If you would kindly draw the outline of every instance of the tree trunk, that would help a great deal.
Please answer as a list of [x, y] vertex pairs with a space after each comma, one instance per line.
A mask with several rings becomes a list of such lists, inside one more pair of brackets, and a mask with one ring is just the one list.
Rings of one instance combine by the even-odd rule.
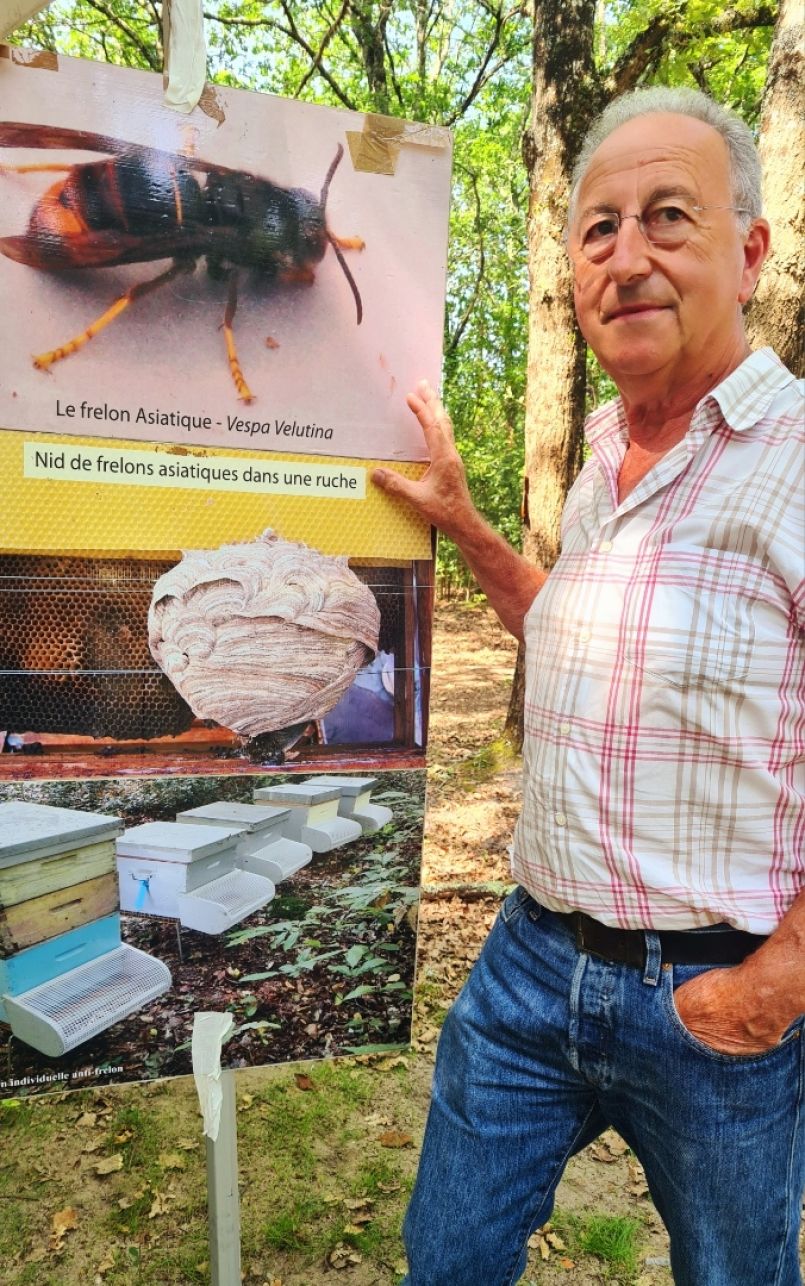
[[781, 0], [770, 56], [761, 112], [759, 147], [763, 168], [764, 203], [772, 231], [772, 252], [762, 274], [747, 317], [747, 328], [753, 348], [769, 343], [797, 376], [805, 376], [805, 334], [803, 310], [804, 271], [801, 252], [805, 236], [805, 207], [802, 197], [802, 175], [805, 170], [805, 132], [802, 127], [805, 66], [803, 47], [805, 32], [801, 0]]
[[[528, 366], [525, 420], [525, 453], [524, 556], [548, 569], [559, 555], [561, 514], [567, 491], [581, 465], [586, 374], [586, 345], [576, 325], [572, 293], [572, 275], [563, 240], [569, 188], [569, 175], [587, 127], [603, 103], [593, 59], [593, 37], [596, 0], [539, 0], [535, 11], [534, 84], [530, 124], [522, 142], [530, 189], [528, 232], [530, 293]], [[523, 661], [519, 654], [505, 730], [515, 743], [522, 741]]]

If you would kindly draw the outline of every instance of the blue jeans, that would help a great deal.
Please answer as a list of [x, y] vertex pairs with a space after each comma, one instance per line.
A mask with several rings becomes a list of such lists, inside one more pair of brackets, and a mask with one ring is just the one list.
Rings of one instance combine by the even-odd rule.
[[419, 1170], [404, 1228], [411, 1286], [510, 1286], [525, 1272], [527, 1237], [550, 1218], [555, 1190], [568, 1159], [611, 1125], [621, 1134], [644, 1166], [651, 1195], [670, 1233], [672, 1269], [676, 1286], [793, 1286], [800, 1281], [797, 1247], [805, 1173], [805, 1019], [792, 1024], [777, 1047], [759, 1056], [722, 1055], [686, 1031], [674, 1007], [673, 989], [709, 966], [662, 966], [657, 935], [648, 932], [646, 968], [610, 963], [579, 951], [567, 925], [518, 888], [506, 899], [480, 957], [446, 1021], [439, 1041], [432, 1100]]

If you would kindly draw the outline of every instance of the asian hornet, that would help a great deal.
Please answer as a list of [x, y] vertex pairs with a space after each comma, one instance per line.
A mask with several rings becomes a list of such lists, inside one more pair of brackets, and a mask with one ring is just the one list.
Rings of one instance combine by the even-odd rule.
[[202, 256], [212, 277], [229, 281], [223, 328], [229, 365], [238, 396], [247, 403], [253, 399], [238, 359], [233, 332], [240, 271], [250, 268], [266, 283], [313, 283], [316, 267], [331, 245], [349, 285], [361, 324], [362, 300], [342, 251], [364, 249], [360, 237], [339, 238], [326, 225], [326, 205], [329, 188], [344, 151], [339, 143], [318, 196], [302, 188], [288, 188], [244, 171], [86, 131], [31, 123], [0, 122], [0, 147], [71, 150], [109, 154], [102, 159], [70, 164], [37, 164], [3, 167], [17, 172], [58, 171], [64, 175], [35, 202], [25, 235], [0, 237], [0, 252], [13, 260], [41, 270], [92, 269], [171, 259], [171, 267], [130, 287], [81, 333], [56, 348], [34, 357], [34, 365], [42, 371], [79, 350], [138, 299], [160, 288], [182, 273], [192, 272]]

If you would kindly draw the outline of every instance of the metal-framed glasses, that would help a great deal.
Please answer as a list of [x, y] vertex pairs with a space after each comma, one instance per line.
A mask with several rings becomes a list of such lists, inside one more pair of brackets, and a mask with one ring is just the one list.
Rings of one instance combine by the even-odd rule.
[[635, 219], [644, 238], [650, 245], [664, 249], [672, 249], [683, 245], [701, 224], [698, 216], [707, 210], [722, 210], [742, 214], [751, 213], [743, 208], [717, 205], [703, 206], [677, 198], [673, 200], [657, 200], [648, 205], [638, 214], [620, 214], [614, 211], [596, 210], [586, 212], [579, 222], [575, 236], [582, 253], [591, 262], [600, 262], [613, 253], [621, 225], [626, 219]]

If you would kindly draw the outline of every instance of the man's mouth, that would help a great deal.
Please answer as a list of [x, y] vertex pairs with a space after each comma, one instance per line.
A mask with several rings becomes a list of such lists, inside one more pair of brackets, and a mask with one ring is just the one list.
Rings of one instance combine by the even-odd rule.
[[627, 304], [606, 312], [603, 319], [604, 323], [625, 318], [646, 318], [665, 310], [666, 306], [653, 302], [646, 301], [637, 303]]

